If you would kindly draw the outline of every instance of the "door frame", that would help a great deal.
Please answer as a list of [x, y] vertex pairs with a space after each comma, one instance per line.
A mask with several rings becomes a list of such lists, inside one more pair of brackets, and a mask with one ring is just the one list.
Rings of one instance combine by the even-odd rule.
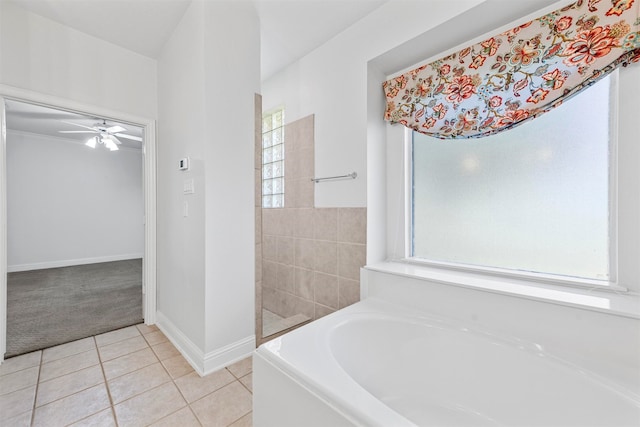
[[7, 306], [7, 215], [6, 166], [6, 136], [5, 99], [20, 101], [86, 115], [96, 116], [107, 119], [144, 128], [143, 152], [144, 227], [143, 290], [143, 316], [145, 324], [150, 325], [156, 323], [156, 192], [157, 180], [156, 159], [157, 147], [155, 119], [141, 117], [78, 102], [71, 100], [35, 92], [0, 84], [0, 364], [4, 359], [6, 348]]

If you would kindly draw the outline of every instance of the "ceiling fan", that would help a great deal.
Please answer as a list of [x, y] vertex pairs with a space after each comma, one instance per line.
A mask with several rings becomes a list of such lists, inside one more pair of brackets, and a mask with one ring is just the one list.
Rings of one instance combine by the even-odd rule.
[[97, 134], [88, 139], [85, 145], [95, 149], [97, 144], [104, 144], [106, 148], [112, 151], [119, 150], [118, 145], [123, 144], [118, 138], [128, 139], [138, 141], [142, 141], [142, 138], [135, 136], [122, 133], [128, 129], [118, 125], [112, 126], [108, 126], [105, 119], [102, 123], [97, 123], [92, 126], [87, 126], [75, 123], [63, 121], [64, 123], [84, 128], [87, 130], [69, 131], [59, 131], [59, 133], [86, 133]]

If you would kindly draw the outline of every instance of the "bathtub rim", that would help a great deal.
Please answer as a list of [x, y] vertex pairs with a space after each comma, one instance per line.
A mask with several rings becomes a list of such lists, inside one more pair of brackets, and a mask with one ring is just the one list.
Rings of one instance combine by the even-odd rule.
[[[262, 345], [255, 352], [265, 360], [321, 399], [357, 425], [371, 425], [417, 426], [413, 422], [391, 408], [372, 394], [346, 372], [343, 366], [336, 358], [329, 344], [334, 330], [354, 317], [360, 319], [374, 318], [379, 319], [390, 319], [421, 324], [433, 322], [440, 322], [455, 329], [462, 328], [474, 334], [487, 335], [510, 346], [525, 345], [527, 352], [535, 352], [538, 348], [538, 344], [500, 333], [494, 333], [484, 328], [465, 324], [461, 321], [374, 297], [370, 297], [353, 305], [324, 317]], [[611, 379], [605, 377], [543, 349], [545, 356], [564, 367], [578, 370], [598, 386], [608, 390], [640, 409], [640, 395]], [[289, 360], [281, 355], [278, 348], [283, 345], [289, 345], [288, 341], [303, 348], [305, 359], [301, 367], [298, 360]], [[327, 383], [323, 380], [331, 375], [328, 369], [338, 376], [339, 384]], [[355, 404], [348, 393], [357, 393], [364, 400]]]
[[[335, 358], [329, 346], [330, 333], [335, 326], [342, 323], [340, 319], [349, 317], [356, 313], [368, 312], [372, 300], [365, 304], [361, 301], [346, 308], [333, 313], [277, 338], [261, 345], [254, 353], [322, 400], [356, 425], [371, 426], [417, 427], [415, 424], [385, 404], [354, 380], [342, 367]], [[302, 367], [280, 355], [277, 349], [283, 341], [294, 341], [294, 345], [303, 349], [305, 359]], [[327, 384], [324, 380], [333, 375], [332, 381], [339, 381], [337, 385], [331, 382]], [[354, 394], [358, 399], [358, 404], [353, 403]], [[320, 334], [315, 333], [320, 329]]]

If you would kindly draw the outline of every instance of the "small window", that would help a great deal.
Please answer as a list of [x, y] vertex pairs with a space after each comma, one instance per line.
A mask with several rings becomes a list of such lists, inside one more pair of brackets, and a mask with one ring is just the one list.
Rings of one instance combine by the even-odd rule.
[[284, 109], [279, 109], [263, 115], [262, 134], [262, 204], [263, 208], [284, 208], [284, 203], [285, 182], [284, 179], [284, 158], [285, 154], [284, 145]]
[[413, 139], [411, 255], [415, 258], [458, 265], [477, 266], [605, 281], [610, 280], [610, 217], [610, 174], [610, 124], [611, 78], [606, 78], [549, 113], [506, 132], [480, 139], [444, 141], [413, 132]]

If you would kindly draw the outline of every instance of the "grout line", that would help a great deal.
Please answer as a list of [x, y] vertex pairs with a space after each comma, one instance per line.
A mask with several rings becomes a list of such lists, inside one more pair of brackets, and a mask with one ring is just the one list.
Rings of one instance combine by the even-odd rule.
[[82, 354], [92, 352], [90, 351], [94, 350], [98, 356], [98, 361], [96, 364], [90, 365], [80, 369], [76, 369], [70, 372], [69, 372], [49, 378], [41, 382], [47, 382], [55, 379], [60, 378], [71, 373], [77, 372], [79, 370], [95, 366], [99, 364], [100, 364], [99, 353], [97, 348], [93, 349], [87, 350], [82, 352], [71, 355], [63, 358], [57, 359], [53, 361], [42, 363], [42, 367], [43, 365], [47, 365], [66, 359], [78, 356]]
[[[104, 369], [103, 367], [103, 372], [106, 382], [112, 381], [123, 377], [127, 375], [135, 373], [154, 365], [158, 363], [161, 364], [161, 361], [157, 360], [156, 361], [147, 365], [138, 368], [120, 375], [119, 376], [108, 379], [106, 377], [106, 372], [105, 374]], [[106, 362], [109, 362], [116, 359], [112, 359], [108, 361]], [[129, 353], [132, 354], [134, 353]]]
[[143, 335], [139, 333], [137, 336], [128, 337], [121, 340], [110, 343], [103, 345], [98, 346], [96, 341], [96, 349], [102, 349], [124, 343], [126, 341], [135, 340], [133, 339], [142, 338], [146, 344], [147, 342]]
[[[151, 423], [151, 424], [155, 424], [160, 422], [181, 411], [186, 408], [187, 408], [191, 411], [199, 425], [203, 426], [202, 425], [199, 420], [195, 414], [191, 409], [189, 404], [187, 402], [187, 405], [178, 409], [175, 411]], [[185, 401], [186, 403], [186, 398]]]
[[[155, 389], [168, 383], [172, 381], [171, 377], [168, 373], [164, 367], [161, 362], [157, 363], [161, 366], [167, 375], [169, 379], [149, 389], [144, 390], [137, 393], [117, 403], [114, 403], [114, 405], [120, 404], [126, 401], [141, 395], [147, 392], [148, 391]], [[142, 370], [150, 367], [156, 364], [151, 364], [130, 373], [133, 373], [138, 372]], [[125, 375], [122, 376], [118, 378], [121, 378]]]
[[[100, 383], [97, 383], [76, 391], [70, 394], [62, 396], [43, 404], [36, 406], [36, 408], [40, 408], [59, 401], [69, 397], [100, 385]], [[87, 368], [84, 368], [77, 371], [72, 372], [63, 376], [55, 378], [58, 379], [68, 375], [71, 375], [80, 371], [92, 368], [99, 365], [94, 365]], [[43, 382], [44, 383], [51, 381], [52, 380], [48, 380]], [[36, 401], [37, 403], [37, 398]]]
[[230, 367], [226, 366], [223, 368], [226, 369], [228, 373], [232, 374], [231, 375], [234, 379], [234, 381], [238, 381], [238, 377], [235, 375], [233, 373], [229, 368]]
[[114, 405], [113, 406], [119, 405], [123, 403], [133, 399], [146, 393], [161, 387], [173, 381], [169, 380], [164, 382], [144, 391], [137, 394], [131, 396], [121, 401]]
[[36, 404], [38, 392], [40, 381], [40, 375], [42, 367], [43, 361], [44, 350], [40, 350], [40, 359], [38, 367], [38, 374], [34, 392], [32, 410], [30, 424], [32, 426], [34, 425], [35, 417]]
[[244, 414], [227, 425], [226, 427], [230, 427], [232, 425], [236, 422], [248, 415], [252, 413], [253, 409], [248, 412]]
[[[112, 406], [110, 406], [107, 408], [102, 409], [95, 413], [89, 415], [79, 420], [74, 421], [70, 424], [65, 427], [71, 426], [80, 422], [88, 419], [110, 408], [113, 415], [113, 411]], [[117, 422], [115, 420], [115, 415], [114, 417], [114, 422], [116, 422], [116, 426], [117, 426]]]
[[[175, 387], [185, 402], [187, 407], [194, 417], [200, 426], [204, 426], [200, 420], [197, 415], [193, 410], [191, 407], [191, 404], [183, 393], [179, 386], [178, 386], [175, 381], [177, 378], [176, 379], [172, 379], [172, 381]], [[184, 409], [184, 407], [183, 407], [174, 412], [174, 413]], [[191, 373], [187, 374], [186, 374], [178, 378], [181, 378], [185, 376], [190, 374]], [[171, 415], [170, 413], [167, 417]]]
[[[238, 381], [253, 397], [253, 391], [246, 386], [239, 378]], [[242, 377], [240, 378], [244, 378], [250, 375], [252, 375], [252, 372], [249, 373]]]
[[118, 422], [115, 411], [113, 398], [112, 398], [110, 390], [104, 370], [100, 353], [98, 349], [97, 342], [94, 335], [93, 339], [96, 347], [96, 352], [98, 353], [98, 357], [100, 368], [102, 372], [104, 382], [104, 386], [107, 392], [108, 397], [110, 405], [109, 407], [111, 411], [112, 416], [116, 426], [118, 426]]
[[189, 410], [192, 414], [200, 426], [204, 426], [204, 424], [202, 423], [193, 409], [190, 404], [187, 404], [187, 406]]

